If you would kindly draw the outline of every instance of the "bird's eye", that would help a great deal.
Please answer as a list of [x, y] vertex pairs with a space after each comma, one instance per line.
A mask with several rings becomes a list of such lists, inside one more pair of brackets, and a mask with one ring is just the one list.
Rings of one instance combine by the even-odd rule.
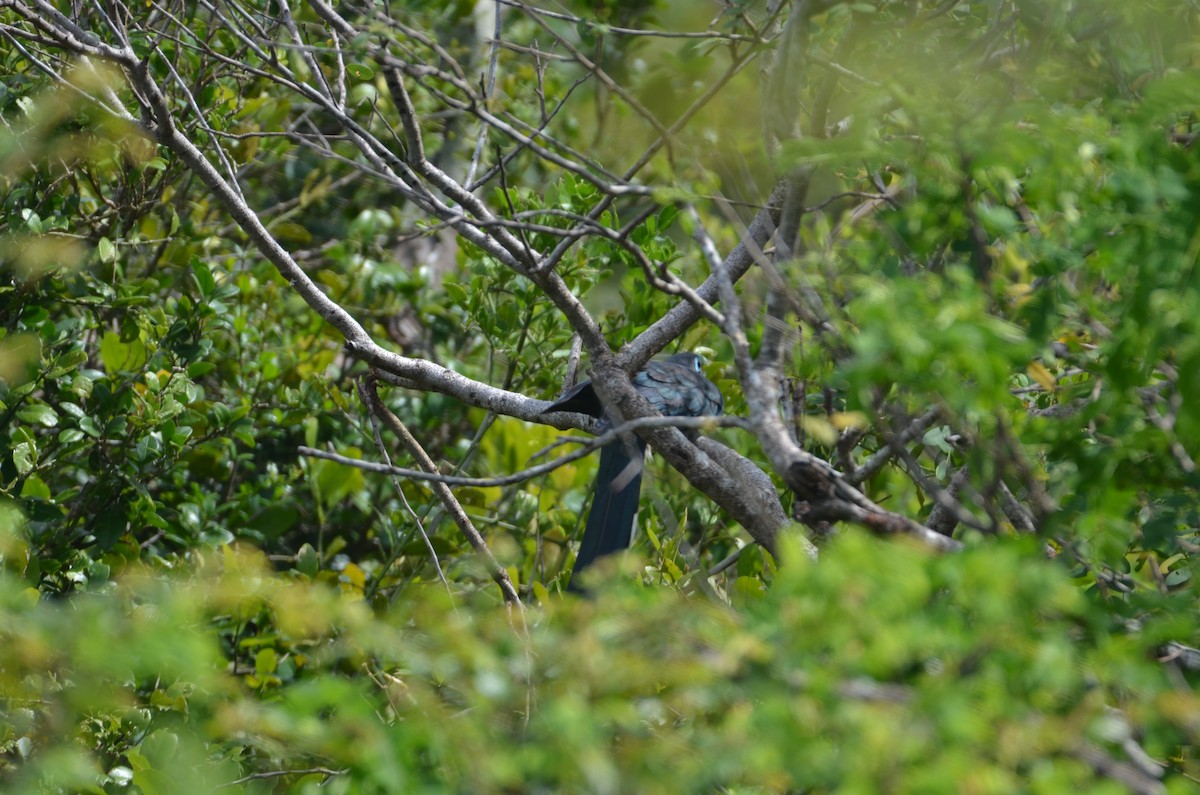
[[701, 360], [699, 356], [693, 356], [693, 368], [694, 372], [699, 373], [701, 372]]

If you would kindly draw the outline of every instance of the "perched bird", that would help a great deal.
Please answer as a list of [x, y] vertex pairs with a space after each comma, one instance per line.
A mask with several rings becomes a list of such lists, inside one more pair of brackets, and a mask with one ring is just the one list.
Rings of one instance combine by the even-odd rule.
[[[635, 436], [631, 442], [619, 440], [602, 448], [591, 511], [588, 516], [581, 545], [573, 570], [569, 589], [579, 591], [577, 576], [598, 558], [628, 548], [631, 543], [640, 490], [642, 463], [646, 446], [643, 440]], [[686, 352], [650, 362], [632, 378], [636, 390], [664, 416], [696, 416], [719, 415], [723, 412], [723, 398], [716, 385], [707, 379], [701, 369], [701, 359], [696, 353]], [[607, 430], [611, 422], [590, 380], [578, 384], [549, 406], [545, 412], [573, 411], [602, 419], [601, 430]]]

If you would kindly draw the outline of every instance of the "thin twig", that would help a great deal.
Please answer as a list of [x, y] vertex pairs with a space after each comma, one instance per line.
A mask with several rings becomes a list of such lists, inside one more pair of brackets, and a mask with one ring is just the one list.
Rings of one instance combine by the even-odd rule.
[[748, 427], [744, 419], [734, 416], [727, 415], [718, 417], [643, 417], [629, 420], [591, 440], [568, 438], [561, 441], [582, 445], [579, 449], [551, 461], [503, 476], [481, 478], [441, 474], [435, 471], [400, 468], [387, 463], [380, 463], [347, 457], [334, 453], [300, 445], [296, 450], [300, 455], [333, 461], [365, 471], [439, 484], [480, 488], [502, 487], [520, 484], [553, 471], [587, 456], [599, 448], [618, 441], [622, 436], [638, 429], [672, 427], [701, 430], [713, 427]]
[[[493, 579], [499, 587], [505, 601], [510, 607], [523, 608], [520, 597], [505, 568], [499, 563], [447, 484], [434, 482], [431, 487], [470, 544], [484, 561]], [[367, 379], [362, 392], [372, 413], [385, 423], [409, 453], [426, 472], [436, 472], [436, 465], [398, 417], [389, 409], [379, 396], [374, 379]]]
[[[453, 593], [446, 578], [439, 559], [428, 534], [420, 518], [413, 509], [409, 502], [397, 477], [393, 474], [391, 479], [394, 488], [400, 499], [406, 511], [412, 519], [425, 544], [440, 580], [453, 600]], [[383, 441], [380, 431], [380, 417], [374, 410], [369, 413], [374, 439], [378, 451], [390, 468], [391, 458]], [[368, 391], [368, 387], [364, 379], [360, 379], [355, 382], [360, 398], [366, 406], [373, 408], [372, 396]]]

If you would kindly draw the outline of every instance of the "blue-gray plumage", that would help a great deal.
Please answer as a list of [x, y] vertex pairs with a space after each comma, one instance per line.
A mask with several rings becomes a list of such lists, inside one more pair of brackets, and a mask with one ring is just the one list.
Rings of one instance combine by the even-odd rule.
[[[646, 443], [636, 436], [632, 445], [619, 441], [603, 447], [596, 479], [596, 490], [570, 583], [571, 590], [578, 590], [577, 575], [599, 557], [628, 548], [631, 542], [640, 490], [642, 461]], [[723, 398], [717, 387], [703, 375], [700, 356], [687, 352], [650, 362], [632, 378], [634, 388], [664, 416], [696, 416], [719, 415], [723, 412]], [[590, 380], [577, 384], [545, 411], [574, 411], [603, 419], [602, 430], [611, 424]]]

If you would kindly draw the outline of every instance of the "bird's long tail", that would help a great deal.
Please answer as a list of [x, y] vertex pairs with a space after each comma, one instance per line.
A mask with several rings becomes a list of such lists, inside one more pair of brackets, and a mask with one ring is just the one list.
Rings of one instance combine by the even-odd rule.
[[[642, 475], [641, 468], [646, 444], [638, 438], [634, 443], [639, 458], [635, 464], [625, 443], [621, 441], [603, 447], [601, 451], [594, 498], [586, 523], [584, 534], [571, 576], [570, 589], [578, 592], [577, 576], [598, 558], [630, 547], [639, 498]], [[636, 467], [636, 471], [628, 471], [632, 465]]]

